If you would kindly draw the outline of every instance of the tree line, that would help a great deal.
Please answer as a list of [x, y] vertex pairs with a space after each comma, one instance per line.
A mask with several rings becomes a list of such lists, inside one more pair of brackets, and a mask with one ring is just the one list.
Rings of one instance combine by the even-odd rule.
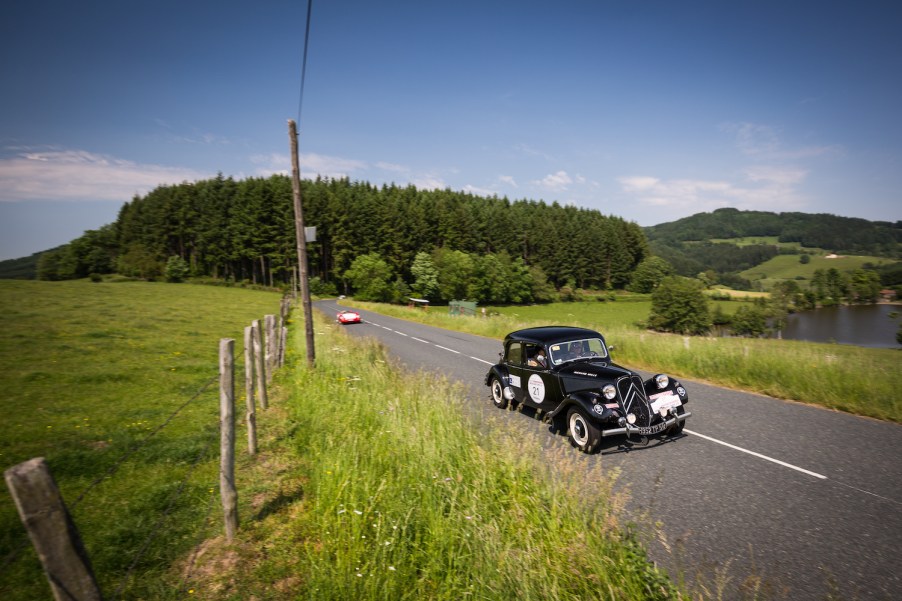
[[[637, 224], [594, 210], [538, 201], [479, 196], [450, 190], [420, 190], [413, 186], [375, 185], [343, 179], [318, 178], [301, 182], [306, 225], [317, 226], [317, 241], [308, 245], [309, 273], [317, 286], [353, 294], [362, 267], [354, 263], [363, 256], [385, 262], [384, 279], [400, 294], [418, 287], [413, 265], [418, 253], [426, 253], [443, 284], [429, 290], [439, 300], [451, 300], [466, 292], [468, 299], [486, 302], [530, 302], [563, 288], [619, 289], [627, 286], [634, 268], [650, 253], [645, 234]], [[237, 180], [220, 176], [211, 179], [159, 187], [122, 205], [115, 222], [88, 232], [65, 246], [43, 254], [38, 265], [39, 279], [67, 279], [114, 272], [141, 278], [162, 278], [173, 257], [185, 263], [188, 274], [270, 286], [288, 285], [297, 267], [291, 180], [283, 175]], [[468, 281], [466, 288], [452, 283], [455, 279]]]

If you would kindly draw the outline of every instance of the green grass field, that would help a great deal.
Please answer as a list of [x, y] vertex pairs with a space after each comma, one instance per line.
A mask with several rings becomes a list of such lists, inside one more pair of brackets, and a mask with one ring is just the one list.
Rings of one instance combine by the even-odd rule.
[[812, 255], [808, 264], [801, 264], [799, 255], [778, 255], [768, 261], [740, 273], [740, 276], [754, 282], [760, 282], [763, 287], [767, 289], [780, 280], [794, 280], [802, 278], [799, 282], [804, 288], [818, 269], [825, 271], [831, 268], [846, 272], [861, 268], [867, 263], [875, 265], [884, 265], [896, 262], [883, 257], [861, 256], [842, 256], [835, 258], [826, 258], [830, 255]]
[[[278, 313], [280, 294], [182, 284], [146, 283], [37, 282], [4, 280], [0, 282], [0, 349], [3, 425], [0, 434], [0, 464], [5, 469], [33, 457], [45, 457], [83, 537], [105, 596], [109, 598], [122, 585], [123, 598], [165, 598], [160, 579], [173, 561], [193, 546], [218, 487], [218, 348], [220, 338], [235, 338], [238, 358], [243, 348], [243, 328], [268, 313]], [[29, 544], [19, 558], [3, 566], [0, 576], [0, 596], [8, 600], [48, 599], [50, 590]], [[5, 486], [0, 494], [0, 562], [4, 562], [27, 538]], [[94, 487], [79, 503], [75, 501], [119, 460], [208, 384], [204, 391], [123, 465], [113, 477]], [[157, 527], [161, 534], [148, 545], [143, 560], [132, 566], [148, 535]], [[193, 470], [178, 502], [173, 504], [181, 482]], [[168, 520], [158, 525], [159, 517], [169, 510]], [[125, 583], [125, 576], [132, 568], [135, 574]]]
[[707, 241], [713, 244], [726, 243], [741, 246], [762, 245], [777, 246], [781, 248], [793, 248], [809, 254], [826, 254], [825, 250], [817, 248], [803, 248], [799, 242], [779, 242], [778, 236], [750, 236], [748, 237], [721, 239], [711, 239]]

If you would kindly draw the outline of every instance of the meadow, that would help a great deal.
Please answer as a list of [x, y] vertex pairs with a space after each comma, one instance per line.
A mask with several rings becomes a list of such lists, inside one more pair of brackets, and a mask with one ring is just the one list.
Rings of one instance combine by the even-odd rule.
[[833, 258], [827, 258], [831, 255], [810, 255], [810, 261], [804, 264], [800, 262], [800, 255], [779, 255], [761, 264], [739, 273], [740, 276], [753, 282], [759, 282], [765, 289], [769, 289], [776, 283], [783, 280], [798, 280], [804, 283], [812, 279], [816, 270], [825, 271], [834, 268], [844, 273], [863, 268], [864, 264], [871, 264], [876, 266], [889, 264], [897, 262], [884, 257], [866, 256], [840, 256]]
[[[0, 463], [5, 469], [34, 457], [45, 457], [84, 540], [100, 584], [107, 597], [164, 599], [170, 589], [161, 583], [171, 562], [192, 548], [215, 500], [218, 483], [218, 339], [236, 338], [236, 353], [241, 353], [244, 326], [266, 314], [279, 312], [279, 293], [180, 284], [88, 281], [50, 282], [4, 280], [0, 282], [0, 351], [3, 425], [0, 431]], [[5, 486], [0, 493], [0, 596], [8, 600], [49, 598], [49, 589]], [[146, 540], [157, 529], [161, 532], [151, 541]], [[113, 469], [113, 478], [103, 479]]]
[[[428, 312], [404, 307], [355, 302], [351, 304], [393, 316], [500, 339], [510, 331], [524, 327], [553, 324], [588, 327], [602, 332], [608, 342], [616, 347], [612, 354], [616, 361], [630, 367], [655, 372], [666, 372], [676, 376], [807, 403], [869, 417], [902, 423], [902, 401], [896, 391], [902, 388], [899, 351], [774, 339], [692, 337], [652, 332], [638, 325], [648, 317], [651, 301], [559, 303], [543, 305], [487, 308], [491, 318], [451, 316], [441, 307], [430, 308]], [[735, 311], [741, 302], [715, 301], [712, 306], [719, 306], [728, 314]]]

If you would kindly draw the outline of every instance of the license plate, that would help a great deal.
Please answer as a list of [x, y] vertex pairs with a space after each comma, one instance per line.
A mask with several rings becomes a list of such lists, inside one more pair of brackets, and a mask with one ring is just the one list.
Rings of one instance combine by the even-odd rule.
[[639, 427], [637, 432], [641, 435], [651, 435], [659, 433], [663, 431], [667, 426], [667, 424], [663, 422], [649, 427]]

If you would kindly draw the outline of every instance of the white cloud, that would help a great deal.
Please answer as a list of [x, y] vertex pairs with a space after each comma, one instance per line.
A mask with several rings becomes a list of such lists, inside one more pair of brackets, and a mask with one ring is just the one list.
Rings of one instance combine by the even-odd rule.
[[568, 175], [566, 171], [561, 170], [553, 174], [550, 174], [541, 180], [532, 181], [532, 184], [550, 191], [557, 192], [561, 192], [567, 190], [568, 186], [573, 183], [573, 179]]
[[749, 169], [746, 175], [746, 181], [738, 183], [723, 181], [680, 179], [664, 180], [648, 176], [623, 177], [618, 179], [622, 190], [647, 206], [702, 212], [724, 207], [731, 207], [748, 210], [762, 210], [783, 211], [804, 206], [805, 199], [795, 187], [802, 183], [807, 173], [800, 170], [780, 170], [776, 168]]
[[736, 148], [745, 155], [768, 160], [795, 160], [827, 156], [841, 156], [845, 154], [844, 148], [840, 145], [818, 145], [789, 148], [783, 143], [781, 130], [772, 126], [743, 122], [741, 123], [725, 123], [720, 126], [721, 131], [734, 134]]
[[747, 179], [753, 182], [767, 182], [778, 185], [789, 186], [803, 182], [808, 175], [808, 171], [804, 169], [788, 166], [773, 166], [763, 165], [761, 166], [753, 166], [745, 168], [745, 175]]
[[497, 191], [479, 187], [468, 184], [464, 186], [463, 191], [474, 195], [486, 197], [497, 195]]
[[416, 188], [426, 190], [443, 190], [448, 187], [448, 184], [441, 179], [433, 176], [424, 176], [417, 178], [413, 178], [410, 183], [414, 185]]
[[511, 186], [517, 188], [518, 186], [514, 178], [515, 177], [502, 175], [498, 176], [498, 180], [503, 183]]
[[[367, 163], [362, 161], [311, 153], [301, 153], [298, 158], [302, 177], [306, 179], [311, 179], [317, 176], [332, 178], [350, 177], [352, 173], [364, 170], [368, 167]], [[250, 156], [251, 162], [256, 165], [256, 175], [266, 177], [274, 174], [291, 175], [291, 163], [290, 156], [278, 153]]]
[[374, 163], [376, 167], [383, 170], [393, 172], [404, 173], [410, 171], [406, 166], [385, 162], [379, 161], [381, 162]]
[[538, 157], [550, 161], [554, 160], [552, 156], [544, 152], [534, 148], [526, 144], [519, 144], [514, 146], [515, 151], [524, 155], [534, 157]]
[[171, 184], [208, 178], [211, 174], [189, 169], [169, 166], [141, 164], [104, 155], [78, 150], [53, 150], [25, 152], [16, 156], [0, 159], [0, 201], [47, 200], [97, 200], [126, 201], [136, 194], [145, 194], [160, 185]]

